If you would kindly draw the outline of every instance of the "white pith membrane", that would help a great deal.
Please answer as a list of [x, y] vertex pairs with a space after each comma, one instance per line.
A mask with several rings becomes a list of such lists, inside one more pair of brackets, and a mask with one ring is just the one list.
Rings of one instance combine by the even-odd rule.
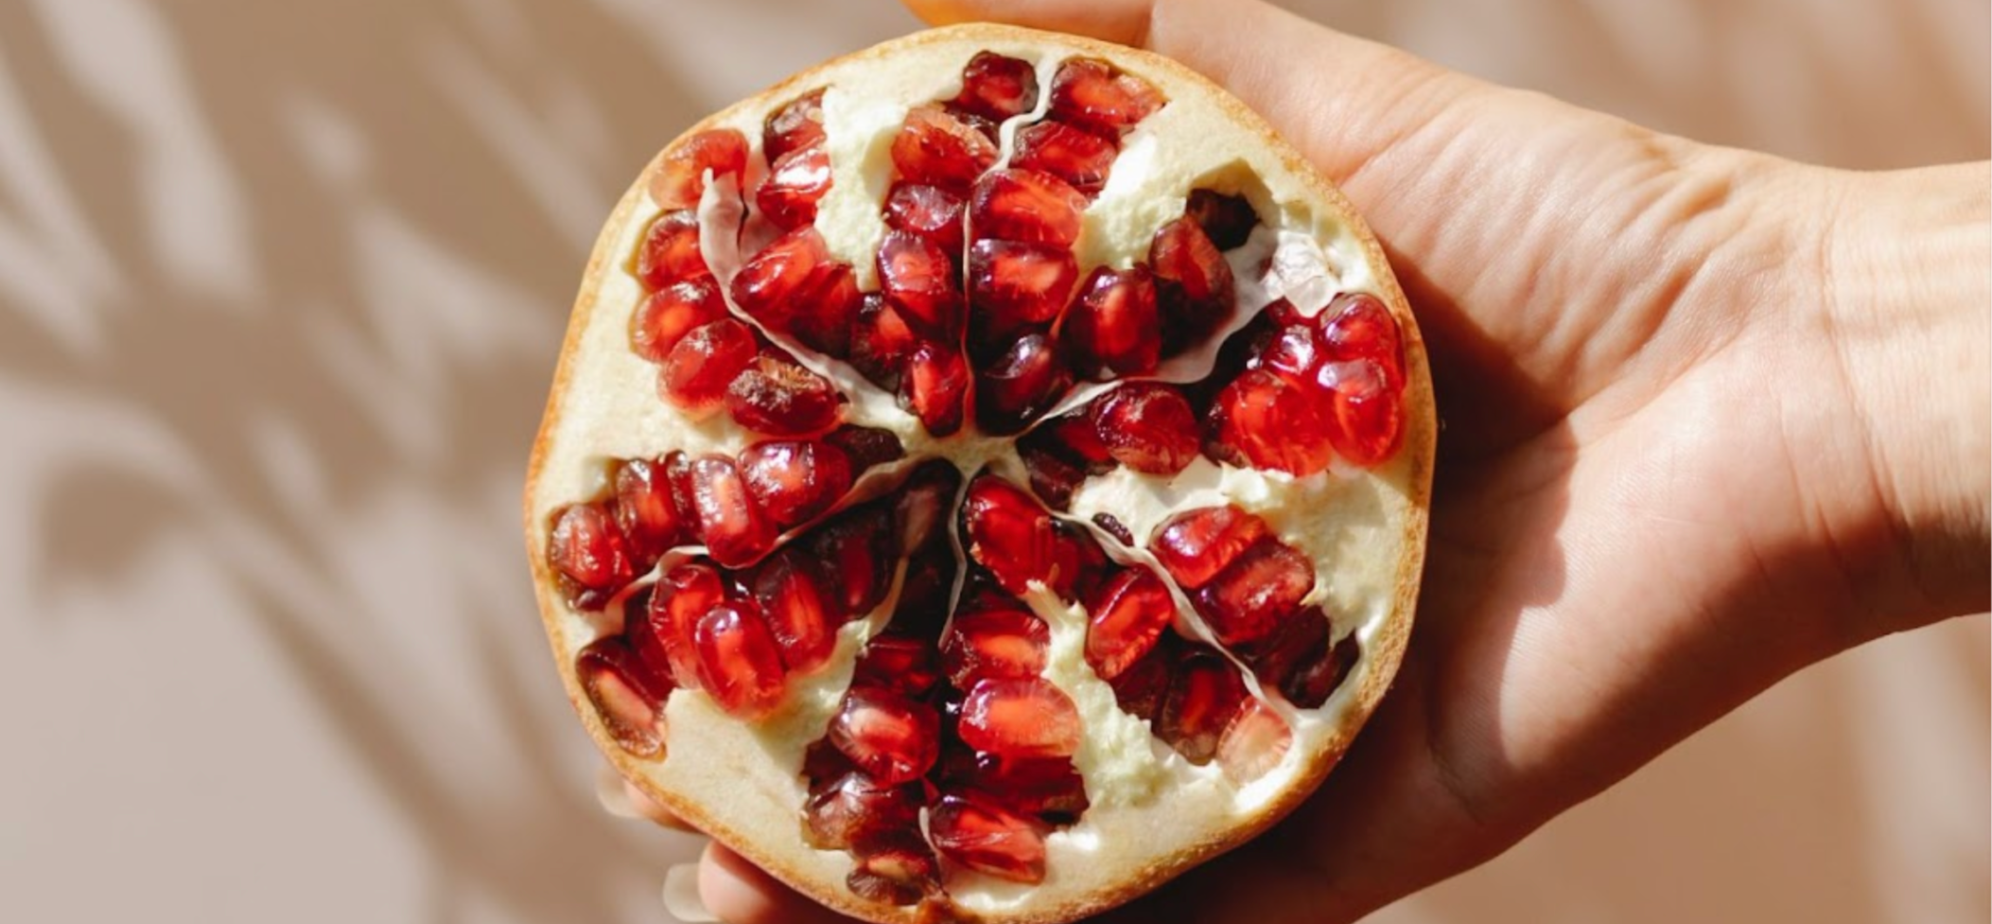
[[[1182, 214], [1189, 191], [1200, 188], [1245, 196], [1262, 222], [1246, 243], [1224, 254], [1236, 279], [1237, 309], [1228, 327], [1144, 378], [1185, 384], [1208, 375], [1224, 337], [1282, 296], [1310, 317], [1341, 292], [1368, 292], [1391, 306], [1403, 330], [1407, 379], [1404, 448], [1380, 466], [1364, 470], [1341, 462], [1309, 478], [1221, 465], [1201, 456], [1175, 476], [1145, 475], [1124, 466], [1082, 482], [1062, 519], [1089, 530], [1111, 558], [1168, 574], [1145, 548], [1164, 519], [1192, 508], [1233, 504], [1264, 519], [1278, 537], [1314, 563], [1317, 583], [1301, 607], [1319, 605], [1331, 616], [1330, 643], [1354, 633], [1364, 655], [1324, 705], [1298, 710], [1240, 666], [1246, 687], [1292, 728], [1294, 742], [1275, 766], [1248, 784], [1232, 782], [1216, 762], [1194, 767], [1120, 706], [1083, 657], [1088, 614], [1039, 584], [1021, 598], [1052, 630], [1046, 678], [1073, 699], [1086, 729], [1074, 762], [1085, 781], [1090, 806], [1076, 823], [1048, 834], [1044, 881], [1019, 884], [950, 865], [945, 881], [947, 913], [976, 919], [1067, 920], [1144, 891], [1293, 806], [1295, 788], [1311, 788], [1370, 709], [1397, 663], [1421, 557], [1432, 426], [1422, 353], [1396, 287], [1367, 233], [1347, 223], [1283, 145], [1270, 145], [1213, 87], [1175, 66], [1121, 49], [1013, 29], [967, 27], [927, 34], [833, 63], [702, 124], [701, 129], [734, 128], [753, 141], [745, 186], [766, 175], [758, 143], [768, 113], [820, 87], [833, 180], [814, 221], [835, 260], [849, 264], [865, 292], [878, 288], [872, 261], [885, 229], [880, 208], [894, 175], [888, 147], [911, 107], [955, 97], [965, 62], [982, 50], [1030, 61], [1038, 68], [1039, 110], [1003, 124], [1000, 167], [1008, 160], [1016, 130], [1044, 113], [1056, 66], [1070, 56], [1101, 58], [1155, 86], [1169, 102], [1123, 137], [1106, 186], [1088, 206], [1074, 250], [1082, 283], [1096, 265], [1124, 268], [1146, 257], [1153, 231]], [[720, 412], [696, 420], [657, 397], [657, 367], [630, 350], [630, 312], [645, 293], [626, 265], [659, 210], [639, 180], [606, 230], [570, 338], [526, 497], [528, 540], [552, 639], [572, 696], [579, 694], [572, 667], [583, 646], [620, 628], [619, 602], [596, 614], [577, 611], [563, 600], [542, 560], [552, 519], [560, 507], [603, 494], [608, 460], [737, 452], [760, 438]], [[851, 853], [809, 848], [798, 835], [808, 784], [801, 772], [804, 750], [823, 737], [866, 641], [883, 629], [895, 610], [904, 560], [876, 610], [844, 625], [827, 666], [790, 680], [786, 705], [758, 723], [728, 715], [703, 691], [674, 689], [662, 711], [666, 756], [646, 762], [618, 751], [583, 697], [583, 719], [624, 773], [712, 834], [839, 910], [881, 921], [912, 920], [937, 911], [864, 902], [845, 888]], [[1029, 490], [1015, 437], [977, 434], [972, 399], [962, 432], [935, 440], [897, 400], [842, 362], [820, 356], [730, 306], [731, 315], [754, 326], [849, 397], [843, 423], [890, 430], [906, 449], [904, 461], [868, 470], [838, 509], [879, 494], [925, 458], [947, 458], [969, 479], [985, 468]], [[723, 293], [740, 265], [768, 239], [736, 239], [743, 204], [735, 183], [710, 182], [699, 207], [701, 249]], [[1172, 581], [1179, 631], [1225, 652]], [[1081, 407], [1117, 383], [1080, 382], [1042, 421]], [[1113, 515], [1136, 539], [1131, 548], [1092, 525], [1096, 513]], [[637, 587], [702, 549], [690, 545], [671, 552]]]

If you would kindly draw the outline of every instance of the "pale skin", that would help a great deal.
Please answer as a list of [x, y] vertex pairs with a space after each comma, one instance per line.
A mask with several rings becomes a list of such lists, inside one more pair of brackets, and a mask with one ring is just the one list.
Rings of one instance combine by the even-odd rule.
[[[1346, 192], [1387, 248], [1428, 342], [1442, 419], [1428, 565], [1413, 640], [1394, 689], [1323, 789], [1268, 835], [1101, 919], [1180, 924], [1346, 922], [1485, 861], [1796, 670], [1877, 637], [1987, 610], [1992, 556], [1992, 284], [1992, 202], [1985, 163], [1874, 173], [1833, 171], [1667, 136], [1542, 96], [1489, 85], [1256, 3], [1209, 0], [908, 0], [930, 22], [986, 19], [1084, 34], [1159, 51], [1207, 75], [1254, 107]], [[843, 922], [717, 844], [702, 859], [700, 894], [712, 912], [732, 924]]]

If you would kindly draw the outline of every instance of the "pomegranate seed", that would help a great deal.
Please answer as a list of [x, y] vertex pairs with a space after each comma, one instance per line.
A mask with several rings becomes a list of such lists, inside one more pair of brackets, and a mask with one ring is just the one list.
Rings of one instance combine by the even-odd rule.
[[792, 149], [771, 164], [770, 174], [756, 191], [755, 200], [763, 215], [777, 227], [785, 231], [794, 229], [813, 222], [818, 203], [829, 189], [832, 179], [828, 153], [821, 145]]
[[1178, 638], [1172, 633], [1164, 633], [1159, 643], [1147, 655], [1136, 660], [1109, 682], [1122, 712], [1150, 721], [1155, 717], [1168, 690], [1175, 657], [1172, 640]]
[[1105, 582], [1089, 600], [1086, 607], [1090, 615], [1085, 651], [1087, 662], [1103, 680], [1112, 680], [1152, 649], [1163, 632], [1172, 625], [1176, 607], [1168, 589], [1159, 576], [1141, 565], [1121, 571]]
[[1098, 379], [1151, 373], [1158, 365], [1162, 335], [1158, 322], [1156, 288], [1147, 268], [1139, 264], [1124, 272], [1098, 267], [1085, 283], [1063, 319], [1059, 338], [1072, 353], [1078, 373]]
[[1072, 494], [1088, 474], [1084, 467], [1066, 458], [1065, 454], [1035, 445], [1023, 444], [1019, 448], [1033, 492], [1051, 509], [1062, 511], [1069, 510]]
[[949, 597], [957, 569], [952, 550], [947, 544], [937, 543], [907, 558], [906, 574], [890, 625], [896, 630], [929, 638], [937, 636], [947, 616]]
[[1344, 362], [1370, 360], [1376, 363], [1390, 387], [1401, 388], [1403, 381], [1402, 343], [1398, 325], [1382, 302], [1369, 293], [1344, 293], [1336, 297], [1319, 316], [1321, 340], [1325, 345], [1324, 355], [1329, 361]]
[[1284, 619], [1294, 613], [1316, 582], [1312, 563], [1298, 551], [1275, 538], [1266, 537], [1244, 551], [1193, 596], [1193, 601], [1219, 640], [1231, 647], [1267, 639]]
[[1314, 380], [1322, 357], [1322, 343], [1316, 329], [1302, 317], [1281, 326], [1247, 363], [1247, 368], [1266, 368], [1293, 384], [1305, 386]]
[[1127, 526], [1111, 514], [1104, 512], [1098, 512], [1093, 515], [1092, 522], [1103, 530], [1107, 532], [1126, 546], [1134, 546], [1134, 539], [1132, 533]]
[[1159, 527], [1150, 542], [1150, 550], [1180, 586], [1187, 590], [1200, 588], [1247, 549], [1271, 532], [1263, 520], [1232, 505], [1194, 509], [1178, 513]]
[[710, 271], [704, 261], [699, 244], [700, 230], [695, 210], [680, 209], [662, 213], [649, 227], [637, 253], [635, 274], [647, 290], [658, 290], [674, 283], [710, 276]]
[[668, 151], [651, 183], [651, 196], [661, 208], [671, 210], [696, 208], [704, 189], [708, 170], [715, 176], [731, 174], [737, 179], [744, 173], [747, 154], [747, 141], [740, 132], [730, 129], [713, 129], [692, 135]]
[[675, 505], [660, 461], [633, 459], [618, 464], [613, 478], [616, 520], [636, 570], [647, 571], [666, 550], [686, 540], [686, 516]]
[[957, 687], [968, 689], [976, 679], [1006, 677], [1035, 677], [1045, 668], [1050, 631], [1042, 620], [1014, 600], [1009, 600], [994, 607], [957, 615], [941, 641], [942, 667]]
[[699, 619], [724, 599], [724, 586], [720, 573], [708, 564], [688, 562], [671, 569], [661, 579], [650, 598], [646, 618], [647, 635], [661, 650], [676, 686], [691, 689], [701, 689], [694, 638]]
[[1183, 216], [1161, 227], [1152, 238], [1148, 263], [1154, 275], [1159, 313], [1164, 331], [1164, 351], [1173, 355], [1188, 345], [1204, 340], [1228, 323], [1235, 309], [1235, 281], [1230, 267], [1215, 244], [1193, 220]]
[[984, 134], [933, 104], [910, 109], [901, 130], [892, 141], [891, 156], [900, 176], [909, 181], [959, 191], [965, 190], [999, 157], [996, 147]]
[[845, 616], [830, 593], [828, 577], [815, 559], [792, 547], [773, 554], [755, 569], [749, 584], [780, 651], [783, 664], [791, 674], [807, 673], [822, 665], [830, 656], [836, 644], [836, 628], [843, 624]]
[[1010, 162], [1009, 166], [1040, 171], [1062, 179], [1087, 197], [1096, 196], [1103, 187], [1118, 151], [1114, 141], [1049, 119], [1022, 129], [1016, 135], [1017, 149]]
[[1154, 732], [1192, 764], [1205, 765], [1215, 756], [1220, 737], [1247, 697], [1243, 683], [1231, 665], [1212, 649], [1205, 646], [1194, 646], [1178, 665], [1175, 676], [1154, 720]]
[[734, 302], [749, 315], [772, 327], [785, 329], [790, 315], [814, 293], [821, 291], [833, 266], [826, 243], [814, 227], [804, 226], [784, 234], [745, 262], [729, 286]]
[[1094, 473], [1104, 472], [1112, 467], [1113, 460], [1107, 445], [1099, 439], [1097, 427], [1090, 414], [1082, 412], [1062, 416], [1041, 429], [1060, 446], [1066, 449], [1080, 461], [1088, 463]]
[[752, 329], [734, 318], [722, 318], [692, 329], [672, 347], [662, 363], [659, 375], [660, 391], [665, 399], [682, 409], [702, 415], [716, 409], [725, 397], [729, 386], [754, 357], [757, 349]]
[[849, 359], [852, 366], [873, 383], [884, 389], [898, 391], [907, 361], [921, 340], [898, 311], [877, 292], [866, 295], [851, 330]]
[[726, 391], [727, 407], [733, 419], [751, 430], [775, 436], [803, 436], [825, 432], [839, 424], [842, 412], [842, 397], [829, 380], [785, 358], [764, 353], [755, 357], [734, 379]]
[[922, 800], [921, 787], [889, 784], [867, 777], [864, 773], [852, 772], [838, 777], [810, 797], [803, 809], [803, 837], [811, 847], [821, 850], [849, 849], [874, 843], [893, 833], [915, 829]]
[[827, 135], [823, 127], [822, 101], [823, 91], [818, 90], [787, 103], [765, 120], [763, 130], [763, 147], [766, 160], [773, 163], [794, 150], [822, 145]]
[[953, 102], [954, 106], [992, 121], [999, 122], [1032, 110], [1037, 105], [1038, 89], [1035, 69], [1029, 62], [983, 50], [973, 57], [963, 70], [963, 89]]
[[978, 681], [963, 700], [957, 732], [964, 743], [978, 751], [1009, 757], [1068, 757], [1077, 749], [1083, 729], [1077, 710], [1066, 694], [1041, 677], [985, 679]]
[[885, 202], [885, 216], [888, 227], [917, 235], [932, 242], [946, 253], [958, 257], [962, 251], [964, 239], [963, 217], [965, 206], [965, 195], [929, 185], [902, 183], [894, 184]]
[[1335, 646], [1328, 645], [1329, 623], [1326, 614], [1318, 607], [1311, 607], [1282, 621], [1270, 637], [1261, 642], [1239, 648], [1239, 652], [1266, 687], [1277, 689], [1294, 705], [1313, 709], [1324, 703], [1341, 681], [1359, 653], [1358, 643], [1352, 633]]
[[847, 692], [839, 711], [832, 719], [827, 732], [828, 740], [880, 784], [892, 785], [919, 779], [934, 764], [939, 748], [939, 718], [933, 708], [884, 687], [853, 687]]
[[1091, 403], [1090, 413], [1097, 435], [1113, 459], [1137, 471], [1154, 474], [1173, 475], [1187, 467], [1198, 454], [1198, 427], [1194, 411], [1180, 391], [1169, 385], [1153, 382], [1126, 383]]
[[924, 638], [889, 632], [870, 639], [855, 669], [852, 685], [867, 684], [893, 688], [909, 696], [920, 697], [932, 689], [939, 676], [931, 643]]
[[1032, 819], [1016, 814], [990, 801], [959, 795], [947, 795], [931, 813], [928, 822], [929, 836], [936, 850], [949, 859], [965, 867], [1008, 880], [1029, 883], [1042, 882], [1045, 871], [1044, 825]]
[[[977, 421], [984, 431], [996, 434], [1015, 433], [1049, 409], [1071, 384], [1071, 377], [1050, 338], [1043, 333], [1033, 333], [1017, 339], [999, 359], [980, 373], [976, 389]], [[1191, 418], [1192, 453], [1195, 449], [1194, 422]]]
[[653, 362], [662, 362], [674, 346], [692, 329], [726, 317], [726, 309], [715, 283], [709, 276], [670, 285], [647, 296], [632, 318], [632, 346], [635, 354]]
[[621, 748], [635, 756], [650, 758], [663, 756], [663, 740], [659, 728], [660, 704], [671, 688], [643, 665], [635, 652], [620, 636], [607, 636], [592, 642], [579, 653], [575, 668], [578, 679], [605, 727]]
[[811, 280], [811, 285], [797, 294], [786, 317], [773, 326], [782, 329], [809, 349], [832, 357], [843, 358], [848, 355], [850, 334], [864, 297], [858, 290], [855, 275], [847, 265], [833, 262]]
[[861, 845], [854, 851], [856, 865], [847, 878], [847, 886], [853, 893], [866, 900], [901, 906], [915, 904], [928, 894], [939, 890], [938, 863], [930, 849], [915, 830], [900, 833], [879, 843]]
[[1167, 102], [1158, 91], [1144, 80], [1118, 71], [1105, 62], [1089, 59], [1070, 59], [1060, 66], [1052, 81], [1050, 115], [1056, 119], [1111, 137], [1117, 137]]
[[694, 635], [699, 676], [703, 685], [722, 709], [742, 719], [757, 719], [774, 711], [785, 695], [785, 679], [777, 644], [752, 600], [732, 600], [713, 607], [698, 621]]
[[1041, 171], [1007, 168], [987, 173], [977, 180], [969, 204], [970, 227], [975, 238], [1044, 244], [1062, 248], [1069, 247], [1078, 235], [1087, 199], [1061, 179]]
[[969, 382], [968, 367], [961, 353], [946, 345], [925, 340], [909, 355], [899, 390], [900, 404], [918, 417], [931, 436], [948, 436], [959, 430], [963, 419], [965, 398]]
[[922, 334], [938, 340], [951, 340], [956, 336], [961, 310], [961, 297], [955, 276], [953, 259], [934, 241], [906, 232], [890, 231], [885, 234], [876, 258], [880, 286], [887, 299], [899, 309], [900, 316]]
[[820, 441], [763, 441], [740, 452], [738, 466], [749, 493], [778, 529], [785, 529], [813, 518], [828, 510], [851, 486], [853, 479], [851, 462], [845, 452], [831, 443]]
[[841, 610], [854, 617], [866, 617], [885, 596], [898, 555], [890, 512], [880, 504], [869, 504], [849, 510], [809, 533], [807, 539], [811, 553], [826, 566], [840, 592]]
[[1078, 272], [1071, 252], [1058, 246], [980, 239], [970, 247], [967, 275], [970, 301], [974, 308], [978, 338], [1002, 338], [1019, 332], [1027, 327], [1049, 324], [1065, 306]]
[[600, 610], [613, 595], [635, 577], [625, 538], [610, 512], [600, 502], [568, 506], [556, 514], [547, 549], [548, 562], [555, 571], [571, 605], [582, 610]]
[[848, 460], [848, 469], [858, 472], [903, 458], [905, 454], [903, 446], [896, 435], [886, 429], [845, 425], [825, 436], [825, 441], [845, 453]]
[[1024, 491], [993, 475], [982, 475], [971, 483], [963, 507], [964, 524], [969, 554], [992, 573], [999, 585], [1012, 594], [1023, 595], [1029, 582], [1048, 579], [1052, 566], [1052, 520], [1043, 508]]
[[956, 751], [964, 758], [944, 776], [943, 784], [951, 789], [969, 789], [1018, 813], [1066, 823], [1076, 820], [1089, 806], [1083, 780], [1067, 758], [1037, 759], [1003, 758], [993, 755]]
[[1334, 425], [1329, 429], [1329, 443], [1338, 454], [1358, 466], [1376, 466], [1395, 453], [1402, 436], [1402, 411], [1398, 391], [1389, 384], [1387, 375], [1378, 362], [1366, 360], [1325, 364], [1320, 377], [1322, 386], [1332, 386], [1328, 411]]
[[901, 490], [895, 506], [895, 516], [899, 530], [898, 542], [902, 551], [910, 553], [922, 550], [932, 541], [941, 538], [939, 527], [952, 505], [961, 483], [960, 473], [952, 464], [944, 460], [934, 459], [921, 464], [913, 473]]
[[1104, 551], [1090, 533], [1079, 527], [1061, 521], [1054, 524], [1053, 534], [1053, 575], [1049, 584], [1061, 600], [1069, 603], [1091, 594], [1106, 572], [1107, 559]]
[[722, 455], [701, 456], [690, 463], [692, 508], [696, 513], [699, 536], [714, 560], [727, 567], [738, 567], [755, 561], [772, 547], [775, 537], [774, 527], [762, 513], [732, 460]]
[[1217, 748], [1216, 759], [1228, 777], [1241, 784], [1257, 780], [1278, 766], [1292, 745], [1292, 730], [1273, 711], [1257, 701], [1248, 699], [1221, 735]]
[[1330, 427], [1314, 391], [1292, 385], [1266, 369], [1248, 369], [1219, 393], [1211, 413], [1209, 441], [1214, 454], [1222, 461], [1264, 469], [1274, 469], [1305, 477], [1325, 470], [1331, 458]]
[[1258, 224], [1258, 216], [1247, 200], [1240, 196], [1226, 195], [1207, 189], [1192, 190], [1187, 199], [1185, 213], [1201, 228], [1218, 249], [1227, 251], [1243, 244], [1248, 238], [1253, 227]]

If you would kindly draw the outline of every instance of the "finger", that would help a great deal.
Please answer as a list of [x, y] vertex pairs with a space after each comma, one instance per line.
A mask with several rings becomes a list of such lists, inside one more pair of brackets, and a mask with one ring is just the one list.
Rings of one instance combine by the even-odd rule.
[[700, 866], [699, 893], [706, 908], [720, 920], [733, 924], [858, 924], [852, 919], [841, 916], [791, 889], [743, 857], [717, 842], [708, 845]]

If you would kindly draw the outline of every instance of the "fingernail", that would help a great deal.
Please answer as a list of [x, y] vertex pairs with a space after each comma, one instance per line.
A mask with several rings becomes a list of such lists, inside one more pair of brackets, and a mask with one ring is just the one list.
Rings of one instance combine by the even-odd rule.
[[663, 903], [667, 911], [678, 920], [687, 924], [702, 924], [721, 920], [707, 909], [699, 895], [697, 862], [672, 866], [667, 870], [662, 890]]
[[623, 780], [613, 767], [603, 766], [598, 772], [596, 778], [595, 793], [602, 808], [609, 814], [616, 817], [628, 819], [637, 819], [642, 817], [627, 796]]

